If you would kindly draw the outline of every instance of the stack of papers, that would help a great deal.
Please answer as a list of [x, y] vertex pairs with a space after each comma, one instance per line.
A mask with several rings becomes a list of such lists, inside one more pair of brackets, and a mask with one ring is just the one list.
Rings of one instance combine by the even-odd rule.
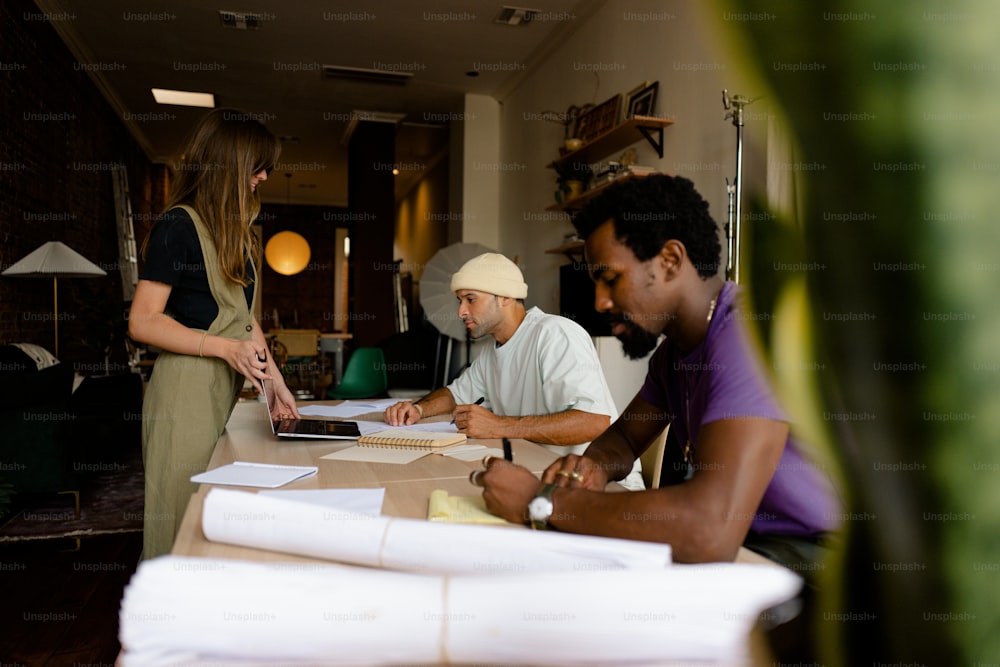
[[[238, 660], [254, 664], [365, 665], [429, 664], [528, 664], [544, 666], [688, 663], [749, 664], [748, 633], [762, 612], [795, 596], [802, 581], [788, 569], [770, 566], [731, 564], [606, 571], [446, 575], [412, 574], [321, 563], [307, 567], [237, 561], [165, 556], [141, 563], [125, 591], [120, 612], [121, 666], [126, 667], [157, 665], [230, 664]], [[488, 528], [504, 535], [520, 532]]]
[[310, 475], [316, 474], [319, 469], [315, 466], [289, 466], [237, 461], [190, 477], [192, 482], [203, 484], [231, 485], [266, 488], [276, 488]]

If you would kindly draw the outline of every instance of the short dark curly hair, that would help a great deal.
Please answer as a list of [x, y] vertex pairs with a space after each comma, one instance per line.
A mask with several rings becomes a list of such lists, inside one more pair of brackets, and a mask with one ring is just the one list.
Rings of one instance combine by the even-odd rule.
[[708, 204], [695, 189], [691, 181], [683, 177], [655, 174], [644, 177], [636, 177], [613, 184], [590, 202], [571, 220], [579, 235], [585, 240], [600, 226], [612, 219], [616, 238], [630, 249], [640, 261], [647, 261], [656, 255], [668, 240], [675, 239], [684, 245], [691, 261], [702, 278], [707, 279], [717, 275], [721, 259], [721, 246], [716, 223], [709, 214]]

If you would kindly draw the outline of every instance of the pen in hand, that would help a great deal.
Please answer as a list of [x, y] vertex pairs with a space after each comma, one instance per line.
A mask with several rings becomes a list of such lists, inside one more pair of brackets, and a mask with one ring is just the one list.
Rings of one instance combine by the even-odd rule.
[[503, 451], [504, 459], [509, 462], [512, 462], [512, 446], [510, 441], [507, 437], [502, 438]]
[[[482, 404], [485, 401], [485, 397], [480, 396], [473, 404], [478, 405]], [[455, 423], [455, 419], [453, 418], [450, 423], [450, 424], [454, 425]]]

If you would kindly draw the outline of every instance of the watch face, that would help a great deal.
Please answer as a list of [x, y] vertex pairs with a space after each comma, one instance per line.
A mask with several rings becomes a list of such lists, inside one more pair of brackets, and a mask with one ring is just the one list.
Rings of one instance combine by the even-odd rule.
[[528, 507], [529, 517], [534, 521], [546, 521], [551, 515], [553, 511], [553, 504], [551, 500], [544, 497], [536, 497], [529, 503]]

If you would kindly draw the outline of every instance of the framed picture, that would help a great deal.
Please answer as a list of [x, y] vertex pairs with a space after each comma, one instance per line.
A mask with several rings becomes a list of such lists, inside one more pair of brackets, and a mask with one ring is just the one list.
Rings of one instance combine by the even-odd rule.
[[635, 116], [652, 116], [655, 112], [655, 106], [658, 88], [658, 81], [629, 92], [626, 104], [625, 121]]
[[585, 144], [611, 129], [617, 124], [619, 115], [622, 98], [622, 94], [617, 94], [589, 110], [578, 119], [574, 137], [581, 139]]
[[651, 84], [648, 80], [641, 83], [631, 90], [626, 93], [624, 97], [624, 103], [622, 106], [622, 113], [621, 122], [627, 121], [629, 117], [628, 109], [629, 101], [644, 89]]

